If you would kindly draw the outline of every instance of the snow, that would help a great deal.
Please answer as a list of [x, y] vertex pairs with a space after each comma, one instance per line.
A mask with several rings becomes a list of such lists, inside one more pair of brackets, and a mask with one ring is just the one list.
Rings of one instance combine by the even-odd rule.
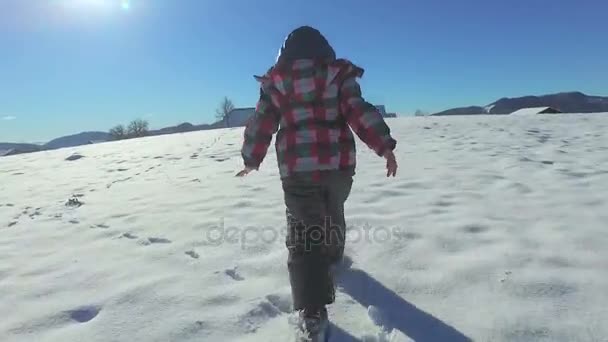
[[[389, 122], [399, 143], [396, 153], [401, 166], [397, 178], [386, 179], [383, 161], [358, 143], [358, 171], [346, 211], [349, 228], [347, 253], [354, 264], [339, 272], [337, 302], [330, 307], [331, 341], [606, 341], [608, 314], [608, 138], [608, 114], [517, 117], [487, 116], [398, 118]], [[144, 138], [6, 157], [0, 160], [0, 341], [104, 341], [288, 341], [294, 336], [284, 242], [284, 207], [273, 148], [261, 169], [244, 179], [233, 177], [242, 164], [239, 155], [242, 127]], [[64, 160], [75, 153], [84, 157], [75, 161]]]

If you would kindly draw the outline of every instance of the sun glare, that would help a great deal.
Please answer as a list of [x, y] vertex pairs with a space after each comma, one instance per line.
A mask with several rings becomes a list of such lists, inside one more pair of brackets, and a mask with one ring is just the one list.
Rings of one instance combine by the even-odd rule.
[[125, 12], [130, 10], [132, 6], [132, 0], [63, 0], [62, 3], [66, 6], [70, 7], [74, 9], [79, 9], [83, 10], [100, 12], [101, 11], [112, 11], [112, 9], [120, 9]]
[[124, 11], [128, 11], [130, 9], [131, 5], [129, 0], [121, 0], [121, 7]]

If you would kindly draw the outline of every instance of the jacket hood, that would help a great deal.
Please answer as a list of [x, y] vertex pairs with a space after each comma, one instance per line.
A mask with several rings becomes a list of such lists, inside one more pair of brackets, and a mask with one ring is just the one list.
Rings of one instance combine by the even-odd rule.
[[254, 77], [261, 85], [260, 91], [263, 92], [275, 90], [284, 95], [294, 91], [294, 80], [285, 81], [297, 75], [308, 74], [313, 70], [324, 70], [325, 76], [325, 84], [328, 85], [336, 79], [343, 80], [350, 77], [361, 78], [365, 70], [346, 59], [339, 59], [329, 62], [325, 62], [321, 60], [303, 59], [299, 59], [292, 63], [282, 64], [278, 64], [272, 67], [263, 76], [254, 75]]
[[276, 61], [277, 64], [288, 63], [301, 59], [308, 59], [323, 60], [329, 62], [336, 60], [336, 55], [334, 50], [325, 37], [317, 30], [309, 26], [303, 26], [294, 30], [288, 35], [279, 51]]

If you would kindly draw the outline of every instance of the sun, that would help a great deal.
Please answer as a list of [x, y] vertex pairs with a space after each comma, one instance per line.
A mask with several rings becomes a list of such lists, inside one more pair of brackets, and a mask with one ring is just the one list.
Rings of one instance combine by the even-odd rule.
[[132, 10], [132, 0], [56, 0], [61, 3], [67, 8], [74, 10], [84, 10], [92, 12], [100, 13], [105, 12], [105, 13], [110, 12], [116, 9], [122, 10], [124, 12], [128, 12]]
[[126, 11], [130, 10], [131, 6], [130, 0], [121, 0], [121, 8], [125, 11]]

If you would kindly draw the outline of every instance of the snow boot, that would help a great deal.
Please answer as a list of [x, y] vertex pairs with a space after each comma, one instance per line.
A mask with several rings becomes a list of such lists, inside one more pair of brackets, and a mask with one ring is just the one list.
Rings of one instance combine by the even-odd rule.
[[315, 342], [325, 342], [326, 333], [329, 325], [327, 309], [324, 307], [320, 309], [304, 309], [299, 312], [300, 320], [300, 329], [303, 337], [300, 341]]

